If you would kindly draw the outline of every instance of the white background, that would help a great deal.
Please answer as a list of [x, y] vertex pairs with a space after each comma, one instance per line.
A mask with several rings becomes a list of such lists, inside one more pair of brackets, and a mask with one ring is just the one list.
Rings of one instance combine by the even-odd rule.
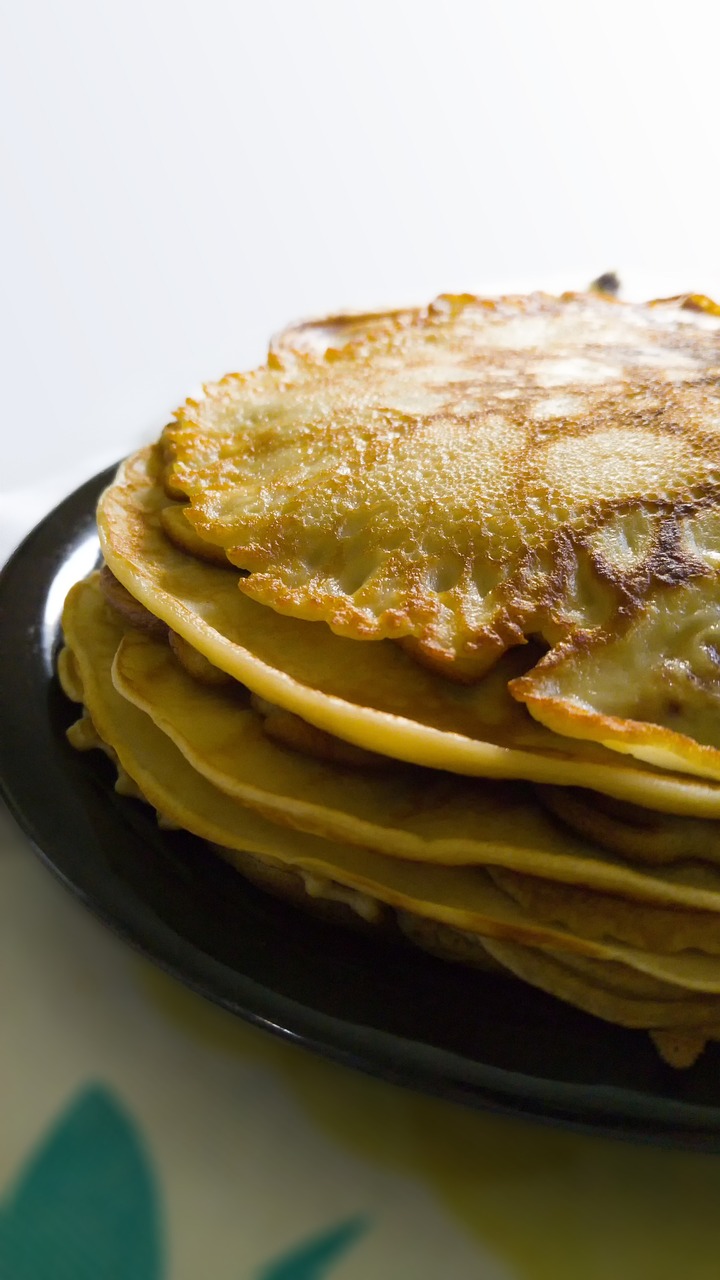
[[717, 33], [710, 3], [582, 3], [438, 0], [274, 0], [63, 0], [4, 0], [0, 52], [0, 141], [3, 401], [0, 422], [0, 555], [61, 491], [159, 429], [170, 411], [198, 382], [259, 360], [271, 332], [293, 317], [340, 308], [426, 299], [439, 290], [483, 290], [506, 285], [579, 286], [604, 269], [617, 267], [633, 290], [719, 289], [718, 240], [720, 193]]

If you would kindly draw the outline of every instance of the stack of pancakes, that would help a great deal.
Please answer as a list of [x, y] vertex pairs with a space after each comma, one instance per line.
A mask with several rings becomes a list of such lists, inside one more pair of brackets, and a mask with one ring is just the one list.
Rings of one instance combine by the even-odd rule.
[[411, 941], [455, 962], [496, 966], [601, 1018], [649, 1031], [666, 1060], [686, 1067], [720, 1031], [720, 309], [700, 295], [633, 306], [593, 292], [556, 297], [444, 297], [423, 309], [334, 318], [289, 329], [272, 343], [266, 366], [226, 378], [180, 409], [158, 443], [128, 460], [99, 503], [98, 522], [105, 567], [69, 592], [59, 672], [66, 692], [85, 707], [69, 738], [78, 747], [102, 746], [118, 764], [118, 787], [154, 805], [161, 819], [206, 839], [256, 883], [365, 928], [401, 929]]

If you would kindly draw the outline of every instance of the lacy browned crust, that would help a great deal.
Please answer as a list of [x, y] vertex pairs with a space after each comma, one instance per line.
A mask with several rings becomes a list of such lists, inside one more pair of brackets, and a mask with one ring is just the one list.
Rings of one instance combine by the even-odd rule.
[[[251, 572], [241, 589], [281, 612], [324, 621], [342, 635], [402, 639], [419, 657], [457, 678], [476, 679], [510, 646], [537, 632], [551, 644], [589, 625], [613, 626], [621, 613], [641, 609], [648, 593], [711, 573], [705, 547], [687, 546], [683, 523], [689, 515], [713, 510], [720, 448], [713, 425], [718, 407], [715, 372], [720, 362], [720, 312], [705, 299], [689, 298], [636, 307], [591, 294], [487, 300], [470, 297], [441, 298], [429, 308], [356, 321], [356, 335], [317, 355], [299, 329], [278, 343], [268, 366], [247, 375], [232, 375], [180, 410], [163, 434], [172, 486], [191, 500], [185, 516], [206, 540], [224, 549], [232, 562]], [[326, 335], [351, 327], [353, 317], [328, 321]]]

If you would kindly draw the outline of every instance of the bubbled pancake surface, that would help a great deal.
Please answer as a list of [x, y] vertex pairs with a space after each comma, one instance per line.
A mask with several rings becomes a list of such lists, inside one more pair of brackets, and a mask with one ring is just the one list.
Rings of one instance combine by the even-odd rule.
[[189, 498], [188, 518], [200, 534], [250, 574], [240, 585], [244, 593], [276, 610], [325, 623], [340, 634], [362, 639], [400, 638], [416, 656], [455, 678], [477, 680], [506, 649], [536, 633], [552, 646], [583, 628], [601, 626], [612, 635], [628, 609], [639, 613], [659, 589], [713, 576], [716, 536], [714, 513], [720, 449], [717, 374], [720, 367], [720, 318], [711, 303], [697, 298], [642, 305], [624, 304], [597, 294], [494, 299], [448, 296], [421, 310], [398, 313], [358, 326], [359, 335], [320, 354], [302, 349], [299, 338], [281, 341], [266, 366], [248, 375], [231, 375], [182, 408], [164, 434], [172, 487]]

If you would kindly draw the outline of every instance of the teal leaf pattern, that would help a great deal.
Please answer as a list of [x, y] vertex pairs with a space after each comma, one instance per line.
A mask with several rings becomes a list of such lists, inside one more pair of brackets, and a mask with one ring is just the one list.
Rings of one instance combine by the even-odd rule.
[[[166, 1274], [160, 1224], [161, 1217], [155, 1178], [137, 1126], [106, 1087], [94, 1086], [85, 1089], [71, 1104], [29, 1160], [0, 1204], [0, 1280], [162, 1280]], [[263, 1268], [255, 1280], [324, 1280], [367, 1228], [366, 1218], [357, 1216], [325, 1231]]]
[[153, 1172], [135, 1124], [107, 1089], [95, 1085], [81, 1092], [31, 1158], [0, 1205], [0, 1280], [160, 1280], [164, 1272], [158, 1199]]
[[345, 1222], [321, 1234], [263, 1269], [256, 1280], [325, 1280], [334, 1264], [341, 1259], [356, 1240], [366, 1230], [367, 1224], [365, 1218], [359, 1217]]

